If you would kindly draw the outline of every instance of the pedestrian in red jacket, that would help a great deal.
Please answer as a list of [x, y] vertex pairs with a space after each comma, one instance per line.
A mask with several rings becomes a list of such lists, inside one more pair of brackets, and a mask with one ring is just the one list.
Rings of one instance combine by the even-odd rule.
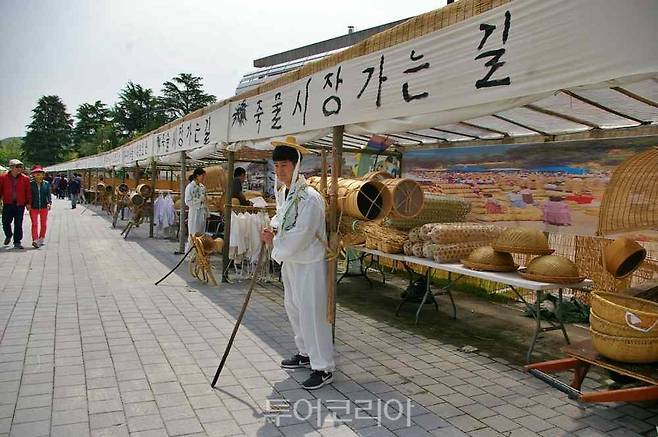
[[[23, 173], [23, 163], [16, 159], [9, 160], [10, 171], [0, 177], [0, 198], [3, 202], [2, 219], [2, 223], [5, 236], [4, 245], [9, 245], [13, 236], [14, 248], [19, 249], [23, 249], [21, 242], [23, 234], [22, 224], [25, 209], [30, 209], [31, 199], [31, 190], [29, 177]], [[12, 221], [14, 229], [12, 233]]]

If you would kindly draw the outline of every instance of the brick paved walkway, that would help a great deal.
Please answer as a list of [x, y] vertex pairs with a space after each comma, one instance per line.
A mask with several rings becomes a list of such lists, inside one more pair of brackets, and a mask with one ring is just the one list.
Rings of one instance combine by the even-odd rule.
[[[103, 215], [67, 209], [67, 203], [57, 200], [52, 214], [45, 248], [20, 252], [0, 248], [0, 436], [60, 436], [259, 435], [342, 435], [458, 436], [654, 435], [658, 420], [657, 405], [580, 406], [501, 359], [459, 352], [455, 347], [405, 332], [341, 307], [338, 312], [337, 346], [339, 368], [333, 386], [311, 393], [301, 390], [298, 382], [307, 376], [307, 371], [287, 372], [278, 368], [279, 360], [295, 351], [282, 303], [282, 292], [275, 287], [257, 289], [217, 390], [208, 386], [244, 298], [246, 282], [214, 289], [189, 280], [184, 268], [157, 287], [153, 285], [176, 261], [174, 243], [144, 238], [148, 225], [136, 230], [124, 241]], [[280, 418], [278, 426], [264, 418], [264, 410], [286, 398], [301, 417]], [[378, 416], [377, 405], [387, 408]], [[413, 404], [407, 412], [407, 398]]]

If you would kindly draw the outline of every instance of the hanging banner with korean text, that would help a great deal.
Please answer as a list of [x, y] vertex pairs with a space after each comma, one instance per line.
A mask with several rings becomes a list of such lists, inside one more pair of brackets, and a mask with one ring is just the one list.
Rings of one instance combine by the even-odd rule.
[[658, 2], [651, 0], [620, 2], [589, 0], [572, 1], [516, 0], [454, 25], [381, 51], [350, 60], [269, 92], [230, 104], [229, 142], [267, 138], [339, 125], [346, 125], [425, 114], [447, 112], [446, 122], [454, 122], [449, 117], [450, 110], [460, 117], [466, 115], [474, 117], [515, 106], [533, 96], [540, 97], [558, 89], [594, 84], [658, 71]]

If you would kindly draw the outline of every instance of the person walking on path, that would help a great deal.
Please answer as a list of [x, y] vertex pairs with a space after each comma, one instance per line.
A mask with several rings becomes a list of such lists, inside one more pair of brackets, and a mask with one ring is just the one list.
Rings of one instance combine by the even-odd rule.
[[[327, 279], [325, 205], [324, 199], [315, 189], [307, 185], [305, 178], [299, 171], [303, 154], [308, 150], [297, 144], [294, 137], [288, 137], [285, 142], [277, 141], [271, 142], [275, 147], [272, 157], [275, 165], [275, 187], [276, 213], [271, 222], [272, 229], [264, 229], [261, 238], [269, 246], [273, 246], [271, 258], [282, 264], [281, 273], [284, 286], [284, 306], [291, 324], [298, 353], [280, 363], [284, 369], [311, 368], [311, 375], [301, 384], [305, 389], [314, 390], [332, 382], [335, 365], [331, 326], [327, 319]], [[278, 181], [284, 184], [279, 190]]]
[[185, 189], [185, 203], [188, 207], [188, 239], [186, 247], [186, 253], [191, 246], [191, 237], [198, 233], [204, 233], [206, 226], [206, 222], [209, 212], [207, 205], [207, 200], [206, 189], [203, 183], [205, 176], [205, 170], [199, 166], [189, 177], [190, 182]]
[[[30, 209], [31, 198], [30, 181], [28, 176], [23, 173], [23, 163], [17, 159], [13, 159], [9, 161], [10, 171], [0, 177], [0, 197], [3, 202], [2, 219], [3, 228], [5, 236], [4, 245], [9, 245], [13, 236], [14, 248], [19, 249], [23, 249], [21, 242], [23, 235], [23, 217], [25, 209]], [[13, 233], [12, 230], [12, 221], [13, 223]]]
[[31, 207], [29, 211], [31, 221], [32, 245], [35, 249], [43, 246], [47, 228], [47, 222], [48, 212], [51, 208], [52, 201], [49, 181], [44, 180], [45, 174], [43, 169], [39, 164], [32, 167], [31, 172], [33, 179], [30, 184], [31, 186]]
[[77, 175], [74, 175], [69, 182], [68, 187], [69, 191], [69, 195], [71, 203], [71, 209], [76, 209], [78, 198], [80, 194], [81, 188], [81, 182]]
[[58, 187], [58, 198], [63, 199], [67, 196], [68, 185], [68, 181], [66, 177], [62, 174], [61, 176]]

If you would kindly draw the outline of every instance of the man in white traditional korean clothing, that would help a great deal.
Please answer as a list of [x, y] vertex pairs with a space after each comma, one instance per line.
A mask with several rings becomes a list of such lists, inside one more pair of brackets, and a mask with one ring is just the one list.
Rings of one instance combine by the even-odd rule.
[[[327, 319], [327, 277], [325, 207], [324, 198], [313, 188], [308, 186], [303, 175], [299, 173], [302, 157], [308, 151], [296, 143], [295, 137], [289, 137], [284, 141], [273, 141], [274, 149], [276, 213], [271, 222], [272, 228], [263, 230], [262, 239], [267, 244], [273, 246], [272, 258], [282, 264], [282, 279], [284, 287], [284, 305], [294, 332], [294, 339], [298, 352], [292, 357], [281, 362], [281, 367], [286, 369], [311, 368], [311, 376], [301, 384], [308, 390], [317, 389], [331, 382], [335, 365], [331, 326]], [[285, 185], [279, 189], [278, 181]]]

